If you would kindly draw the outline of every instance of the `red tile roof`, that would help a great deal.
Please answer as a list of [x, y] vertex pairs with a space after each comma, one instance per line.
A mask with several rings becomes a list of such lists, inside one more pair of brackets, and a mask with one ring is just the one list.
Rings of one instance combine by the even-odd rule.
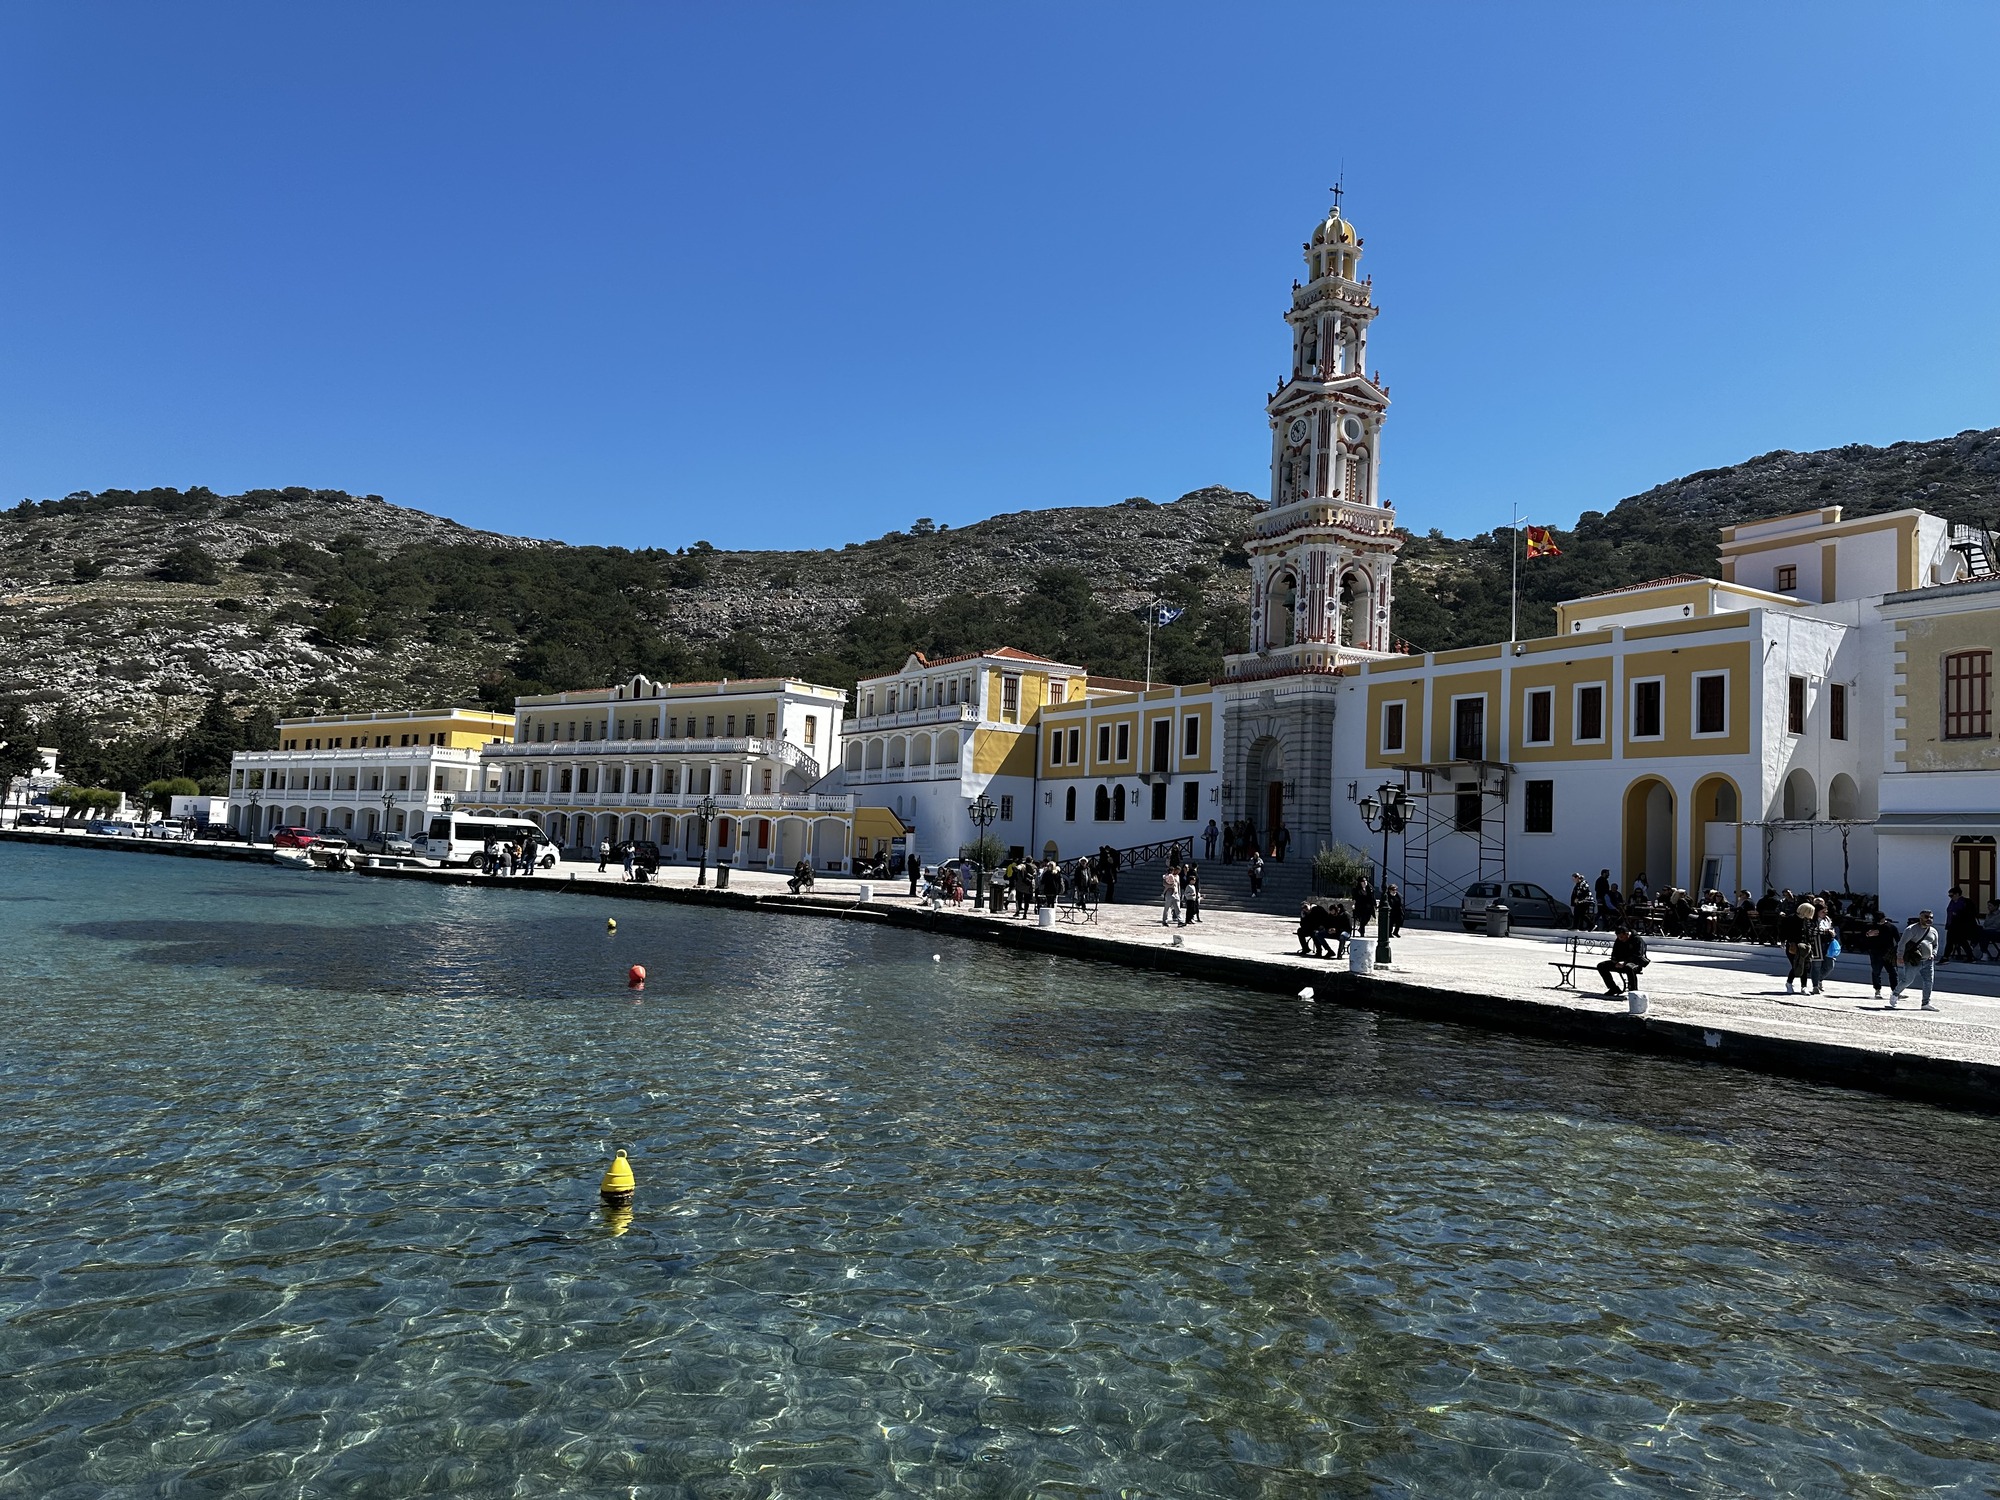
[[962, 653], [948, 657], [930, 658], [920, 651], [912, 653], [925, 667], [948, 665], [963, 661], [984, 658], [997, 658], [1024, 661], [1054, 666], [1068, 666], [1072, 665], [1009, 647], [1001, 647], [995, 649]]
[[1682, 573], [1631, 584], [1578, 597], [1581, 599], [1603, 598], [1623, 593], [1640, 591], [1663, 586], [1712, 581], [1701, 575]]

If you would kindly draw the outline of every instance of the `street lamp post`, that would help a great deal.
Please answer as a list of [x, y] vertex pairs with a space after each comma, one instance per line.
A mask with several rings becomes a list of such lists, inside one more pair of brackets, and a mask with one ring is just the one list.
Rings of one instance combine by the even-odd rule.
[[990, 797], [983, 793], [968, 806], [968, 816], [979, 831], [975, 843], [975, 868], [977, 872], [978, 890], [975, 895], [975, 910], [985, 909], [987, 902], [987, 885], [983, 860], [986, 831], [997, 818], [998, 808]]
[[1377, 897], [1378, 934], [1374, 962], [1381, 967], [1392, 962], [1386, 900], [1389, 842], [1392, 834], [1401, 832], [1407, 827], [1408, 800], [1405, 788], [1385, 783], [1379, 788], [1380, 800], [1372, 796], [1361, 799], [1359, 809], [1363, 821], [1371, 832], [1380, 831], [1383, 837], [1381, 868], [1381, 888]]
[[255, 843], [258, 831], [258, 811], [261, 800], [261, 791], [253, 786], [246, 793], [246, 799], [249, 815], [249, 826], [246, 832], [248, 841]]
[[710, 827], [718, 811], [717, 806], [712, 797], [706, 795], [695, 809], [700, 822], [700, 862], [697, 885], [705, 887], [708, 883], [708, 856]]

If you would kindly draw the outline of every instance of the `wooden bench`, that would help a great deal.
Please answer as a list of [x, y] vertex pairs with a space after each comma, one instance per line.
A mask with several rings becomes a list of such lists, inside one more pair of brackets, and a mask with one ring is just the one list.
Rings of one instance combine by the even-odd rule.
[[1575, 977], [1580, 968], [1593, 968], [1610, 957], [1613, 936], [1601, 933], [1573, 932], [1566, 943], [1566, 959], [1549, 961], [1558, 972], [1557, 988], [1580, 990]]

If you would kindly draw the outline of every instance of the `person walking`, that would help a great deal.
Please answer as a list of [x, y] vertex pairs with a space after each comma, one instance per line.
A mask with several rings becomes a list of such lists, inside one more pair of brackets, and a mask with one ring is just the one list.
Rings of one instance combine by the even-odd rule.
[[1252, 850], [1247, 866], [1248, 881], [1250, 894], [1254, 897], [1260, 895], [1263, 885], [1264, 860], [1260, 852]]
[[913, 851], [905, 853], [905, 870], [909, 884], [909, 895], [913, 898], [917, 896], [922, 873], [922, 863]]
[[1212, 816], [1208, 821], [1202, 835], [1204, 846], [1204, 858], [1212, 862], [1216, 856], [1216, 848], [1219, 835], [1219, 826]]
[[1913, 979], [1921, 988], [1921, 1009], [1936, 1010], [1932, 1000], [1937, 958], [1940, 950], [1940, 936], [1933, 922], [1933, 913], [1927, 909], [1921, 911], [1904, 932], [1902, 939], [1903, 981], [1891, 991], [1890, 1008], [1895, 1008]]
[[622, 862], [625, 882], [630, 883], [635, 879], [635, 875], [637, 860], [637, 850], [634, 842], [629, 840], [623, 844], [623, 857]]
[[1170, 864], [1162, 878], [1162, 926], [1181, 925], [1179, 897], [1179, 879], [1176, 871]]
[[1291, 836], [1288, 826], [1281, 821], [1276, 828], [1274, 835], [1275, 856], [1281, 863], [1287, 859]]
[[1625, 990], [1629, 992], [1637, 989], [1639, 978], [1649, 959], [1644, 939], [1628, 926], [1620, 923], [1608, 958], [1597, 966], [1606, 986], [1607, 996], [1615, 997], [1621, 993], [1616, 979], [1622, 975], [1625, 979]]
[[1976, 961], [1975, 946], [1977, 939], [1977, 915], [1973, 902], [1965, 896], [1958, 885], [1949, 888], [1943, 928], [1943, 961]]
[[1885, 985], [1892, 993], [1898, 988], [1898, 962], [1901, 935], [1894, 922], [1878, 910], [1872, 913], [1862, 935], [1863, 950], [1869, 959], [1874, 999], [1881, 1000]]
[[1780, 937], [1788, 962], [1785, 990], [1787, 994], [1793, 993], [1795, 982], [1802, 994], [1809, 985], [1814, 959], [1813, 942], [1817, 908], [1809, 901], [1787, 908], [1780, 924]]
[[1406, 904], [1397, 884], [1391, 882], [1384, 891], [1381, 919], [1387, 924], [1390, 936], [1397, 939], [1401, 938]]
[[1599, 922], [1606, 927], [1610, 926], [1612, 919], [1611, 901], [1612, 897], [1612, 885], [1608, 868], [1601, 869], [1594, 886], [1594, 893]]
[[611, 846], [608, 840], [600, 840], [598, 847], [598, 855], [599, 859], [598, 872], [602, 873], [606, 871], [611, 852]]
[[1190, 864], [1184, 870], [1181, 885], [1181, 894], [1184, 925], [1191, 925], [1201, 921], [1200, 910], [1201, 899], [1197, 866]]
[[1015, 909], [1013, 915], [1017, 918], [1025, 918], [1028, 914], [1030, 904], [1033, 894], [1033, 879], [1024, 863], [1016, 862], [1010, 868], [1008, 874], [1009, 888], [1014, 898]]
[[1570, 896], [1571, 920], [1572, 928], [1577, 931], [1587, 931], [1594, 928], [1596, 919], [1595, 907], [1596, 903], [1591, 887], [1581, 874], [1573, 873], [1573, 884]]
[[1376, 913], [1378, 903], [1372, 878], [1364, 874], [1357, 883], [1353, 897], [1354, 917], [1354, 933], [1357, 938], [1365, 937], [1369, 923]]
[[1815, 955], [1812, 973], [1812, 994], [1824, 994], [1824, 982], [1841, 950], [1837, 928], [1828, 904], [1823, 901], [1815, 901], [1816, 915], [1814, 921]]

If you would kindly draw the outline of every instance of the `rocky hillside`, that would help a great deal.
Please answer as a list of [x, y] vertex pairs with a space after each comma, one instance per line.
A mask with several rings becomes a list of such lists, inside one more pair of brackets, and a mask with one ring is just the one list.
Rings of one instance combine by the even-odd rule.
[[[478, 701], [507, 704], [515, 692], [602, 683], [639, 669], [669, 679], [785, 670], [837, 685], [896, 663], [910, 648], [955, 652], [1004, 640], [1124, 676], [1144, 670], [1143, 604], [1157, 595], [1188, 611], [1155, 641], [1158, 675], [1187, 681], [1212, 672], [1245, 635], [1243, 532], [1257, 502], [1245, 493], [1210, 487], [1164, 505], [1137, 498], [1102, 507], [1020, 511], [953, 531], [928, 525], [832, 551], [723, 552], [697, 541], [677, 550], [572, 547], [480, 532], [373, 497], [299, 488], [220, 496], [201, 489], [83, 494], [0, 511], [0, 699], [41, 720], [61, 709], [88, 716], [104, 738], [184, 730], [216, 691], [232, 704], [294, 711]], [[1549, 629], [1555, 600], [1668, 573], [1713, 571], [1719, 525], [1831, 503], [1858, 514], [1917, 505], [1958, 520], [2000, 525], [2000, 428], [1931, 442], [1767, 455], [1673, 481], [1584, 516], [1560, 537], [1564, 556], [1523, 566], [1522, 631]], [[1468, 540], [1411, 536], [1399, 574], [1397, 633], [1419, 648], [1441, 648], [1505, 637], [1510, 537], [1504, 530]]]

